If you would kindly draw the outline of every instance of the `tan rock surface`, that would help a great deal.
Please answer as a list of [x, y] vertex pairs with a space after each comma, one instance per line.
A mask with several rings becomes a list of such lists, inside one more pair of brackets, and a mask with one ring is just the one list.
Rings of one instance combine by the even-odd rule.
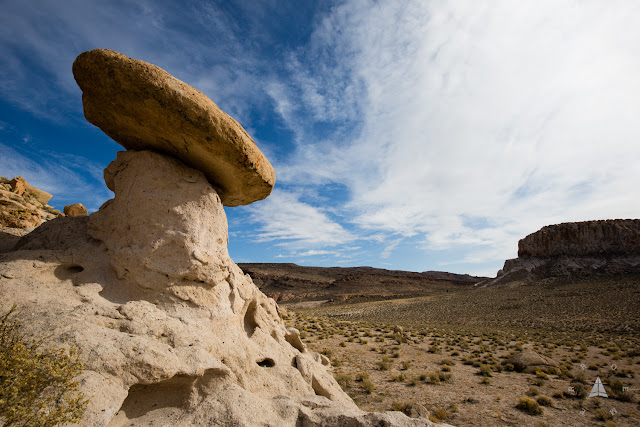
[[520, 240], [518, 246], [518, 256], [522, 258], [533, 257], [551, 257], [564, 255], [575, 257], [607, 254], [612, 255], [619, 255], [640, 254], [640, 219], [618, 219], [616, 220], [604, 220], [567, 223], [546, 226]]
[[5, 310], [16, 302], [22, 307], [21, 320], [33, 332], [47, 330], [47, 344], [54, 346], [74, 345], [81, 348], [86, 368], [80, 379], [80, 388], [91, 400], [82, 425], [91, 426], [125, 426], [169, 425], [178, 426], [243, 425], [312, 426], [335, 425], [364, 426], [432, 426], [428, 420], [411, 419], [400, 413], [367, 413], [359, 410], [333, 379], [319, 354], [306, 350], [295, 330], [286, 328], [274, 301], [260, 292], [250, 279], [228, 258], [226, 218], [218, 195], [202, 174], [174, 159], [153, 152], [123, 152], [105, 171], [115, 190], [115, 197], [90, 217], [65, 217], [49, 221], [19, 240], [14, 251], [0, 255], [0, 309]]
[[33, 228], [38, 226], [44, 221], [58, 217], [62, 214], [48, 206], [43, 200], [49, 201], [51, 195], [32, 186], [23, 177], [16, 177], [11, 180], [0, 176], [0, 227], [5, 227], [25, 229]]
[[532, 350], [526, 350], [519, 353], [514, 354], [509, 357], [508, 362], [514, 365], [515, 369], [518, 371], [523, 371], [529, 373], [533, 373], [538, 369], [542, 369], [550, 367], [557, 367], [558, 365], [556, 362]]
[[110, 50], [96, 49], [81, 54], [73, 64], [74, 76], [83, 93], [83, 105], [86, 118], [127, 149], [138, 150], [150, 149], [178, 158], [191, 167], [203, 172], [220, 196], [225, 206], [245, 205], [264, 198], [270, 194], [275, 182], [275, 171], [240, 124], [221, 110], [207, 96], [156, 66]]
[[79, 203], [69, 205], [65, 206], [63, 211], [66, 216], [87, 216], [88, 212], [86, 208], [83, 204]]

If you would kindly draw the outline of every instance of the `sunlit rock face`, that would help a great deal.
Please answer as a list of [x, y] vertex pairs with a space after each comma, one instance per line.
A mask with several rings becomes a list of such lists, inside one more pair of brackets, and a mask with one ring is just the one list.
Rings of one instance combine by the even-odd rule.
[[640, 219], [618, 219], [569, 223], [546, 226], [519, 241], [518, 258], [505, 261], [504, 267], [498, 273], [498, 278], [481, 282], [478, 286], [485, 286], [512, 281], [521, 280], [528, 281], [551, 277], [580, 277], [598, 275], [640, 274]]
[[[247, 203], [267, 195], [274, 181], [263, 183], [269, 169], [243, 160], [220, 173], [246, 180], [227, 188], [208, 165], [218, 162], [210, 157], [199, 163], [163, 152], [143, 150], [122, 152], [105, 170], [105, 183], [116, 194], [92, 215], [53, 219], [16, 241], [0, 257], [0, 310], [6, 311], [15, 304], [20, 307], [20, 318], [28, 333], [45, 337], [43, 345], [57, 347], [74, 346], [80, 349], [85, 368], [80, 377], [80, 389], [89, 400], [82, 426], [138, 426], [161, 425], [184, 426], [316, 426], [337, 425], [360, 426], [432, 426], [428, 420], [409, 418], [399, 412], [367, 413], [359, 410], [330, 374], [328, 359], [307, 349], [295, 328], [287, 328], [274, 300], [264, 295], [228, 256], [228, 226], [223, 204]], [[106, 58], [120, 60], [131, 66], [137, 79], [156, 79], [162, 70], [126, 60], [124, 56], [108, 50]], [[238, 152], [232, 138], [216, 148], [227, 164], [237, 158]], [[136, 132], [136, 126], [148, 129], [156, 125], [157, 114], [139, 113], [136, 125], [125, 132]], [[88, 118], [99, 116], [102, 99], [87, 100], [88, 83], [83, 97]], [[169, 113], [180, 112], [185, 121], [198, 122], [200, 111], [164, 105]], [[79, 73], [81, 86], [102, 68], [89, 61]], [[117, 96], [106, 91], [103, 97], [114, 95], [114, 101], [103, 114], [121, 114], [126, 102], [118, 107]], [[236, 134], [223, 132], [230, 121], [215, 130], [225, 138]], [[136, 86], [125, 79], [114, 90]], [[158, 94], [161, 104], [175, 102]], [[173, 89], [186, 87], [170, 80]], [[127, 69], [112, 70], [126, 76]], [[185, 146], [183, 151], [191, 153], [193, 146]], [[250, 145], [239, 150], [251, 151]]]

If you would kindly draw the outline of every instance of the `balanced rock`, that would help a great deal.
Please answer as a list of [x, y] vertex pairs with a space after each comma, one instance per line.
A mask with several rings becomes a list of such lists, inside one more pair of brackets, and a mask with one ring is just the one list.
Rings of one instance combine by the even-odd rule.
[[75, 204], [68, 205], [64, 207], [64, 211], [63, 211], [66, 216], [87, 216], [88, 212], [86, 208], [83, 204], [79, 203], [75, 203]]
[[305, 347], [296, 329], [286, 327], [274, 300], [265, 296], [228, 256], [226, 216], [218, 194], [201, 172], [186, 166], [179, 160], [149, 151], [125, 151], [106, 168], [105, 176], [115, 190], [115, 197], [88, 217], [64, 217], [49, 221], [19, 240], [14, 250], [0, 255], [0, 313], [17, 303], [21, 308], [20, 317], [28, 332], [47, 331], [43, 345], [58, 347], [80, 347], [85, 369], [79, 378], [79, 388], [90, 401], [81, 425], [94, 426], [139, 426], [171, 424], [177, 426], [244, 425], [313, 426], [336, 425], [365, 426], [431, 426], [428, 420], [408, 417], [399, 412], [369, 413], [360, 410], [334, 380], [327, 359]]
[[82, 97], [85, 117], [126, 149], [137, 150], [153, 150], [179, 159], [189, 166], [204, 173], [226, 206], [246, 205], [269, 196], [275, 182], [275, 170], [240, 124], [221, 110], [204, 94], [176, 78], [157, 66], [131, 58], [111, 50], [97, 49], [80, 54], [73, 65], [74, 76], [83, 93]]

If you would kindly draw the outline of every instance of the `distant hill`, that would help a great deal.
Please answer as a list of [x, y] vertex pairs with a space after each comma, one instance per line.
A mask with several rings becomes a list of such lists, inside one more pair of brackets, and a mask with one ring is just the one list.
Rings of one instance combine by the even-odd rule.
[[339, 303], [434, 295], [471, 286], [487, 278], [436, 271], [414, 272], [380, 269], [371, 267], [309, 267], [288, 263], [239, 263], [242, 270], [251, 276], [255, 284], [266, 294], [279, 302], [290, 302], [320, 300]]

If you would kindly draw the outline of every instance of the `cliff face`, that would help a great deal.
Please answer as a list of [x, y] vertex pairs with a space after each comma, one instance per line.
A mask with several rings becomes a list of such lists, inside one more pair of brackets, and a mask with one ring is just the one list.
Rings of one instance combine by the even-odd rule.
[[519, 249], [518, 254], [519, 258], [542, 257], [551, 257], [564, 255], [573, 256], [613, 255], [617, 254], [621, 255], [640, 254], [640, 219], [611, 220], [590, 221], [549, 225], [519, 241]]
[[568, 277], [602, 275], [635, 274], [640, 272], [640, 219], [616, 219], [566, 223], [546, 226], [519, 241], [518, 258], [506, 260], [503, 269], [499, 271], [496, 278], [479, 283], [480, 287], [509, 282], [538, 280], [551, 277]]

